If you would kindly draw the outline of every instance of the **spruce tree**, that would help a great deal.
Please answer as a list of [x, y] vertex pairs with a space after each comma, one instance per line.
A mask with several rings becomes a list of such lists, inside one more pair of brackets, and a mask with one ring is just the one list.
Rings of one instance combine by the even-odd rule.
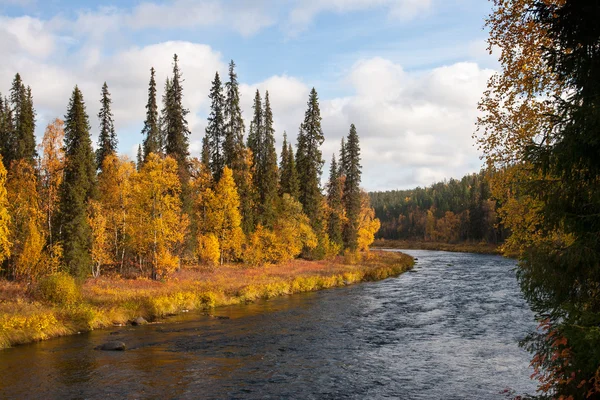
[[279, 174], [279, 195], [281, 196], [285, 193], [287, 193], [286, 189], [287, 185], [288, 179], [287, 175], [289, 170], [288, 163], [289, 162], [288, 149], [287, 134], [284, 130], [283, 137], [283, 142], [281, 151], [280, 155]]
[[[236, 166], [241, 162], [240, 157], [240, 153], [244, 146], [243, 137], [245, 129], [240, 103], [239, 85], [235, 71], [235, 64], [232, 59], [229, 65], [229, 80], [225, 85], [226, 94], [224, 115], [225, 121], [225, 138], [223, 146], [223, 153], [226, 165], [234, 170], [234, 179], [236, 174]], [[244, 195], [240, 193], [240, 198]]]
[[321, 119], [317, 91], [313, 88], [310, 93], [304, 121], [301, 125], [297, 140], [296, 163], [299, 180], [299, 199], [303, 206], [304, 211], [311, 221], [312, 226], [315, 231], [319, 232], [323, 229], [322, 218], [322, 195], [320, 185], [320, 181], [323, 163], [320, 147], [324, 141], [324, 137], [321, 126]]
[[219, 182], [226, 163], [224, 152], [224, 145], [226, 140], [225, 123], [223, 112], [225, 105], [225, 99], [223, 93], [223, 89], [219, 74], [217, 72], [213, 81], [209, 96], [211, 100], [211, 110], [208, 119], [208, 124], [205, 131], [210, 151], [210, 168], [215, 182]]
[[143, 152], [141, 145], [138, 145], [138, 147], [136, 159], [136, 169], [139, 171], [141, 168], [143, 164], [144, 159]]
[[262, 147], [261, 139], [263, 127], [263, 112], [262, 101], [259, 90], [256, 90], [255, 97], [253, 105], [253, 118], [250, 125], [250, 129], [247, 141], [247, 146], [252, 152], [254, 164], [255, 165], [258, 163], [256, 161]]
[[289, 176], [287, 186], [287, 190], [291, 197], [298, 201], [299, 195], [299, 179], [295, 159], [294, 153], [291, 143], [288, 146], [288, 161], [287, 163], [289, 171]]
[[87, 218], [88, 201], [96, 197], [96, 171], [95, 160], [90, 133], [90, 127], [82, 94], [76, 85], [72, 94], [65, 119], [65, 156], [66, 160], [63, 180], [60, 191], [60, 214], [59, 219], [64, 263], [69, 272], [76, 276], [84, 276], [89, 272], [91, 265], [90, 253], [92, 244], [92, 234]]
[[104, 160], [108, 155], [116, 153], [117, 147], [117, 139], [114, 126], [114, 119], [111, 108], [112, 102], [110, 93], [109, 93], [107, 84], [105, 81], [102, 87], [101, 100], [100, 99], [101, 107], [98, 116], [100, 123], [100, 131], [98, 141], [98, 147], [96, 151], [96, 161], [98, 169], [102, 169], [102, 167]]
[[179, 169], [179, 176], [182, 183], [187, 183], [189, 177], [188, 164], [189, 148], [188, 137], [190, 133], [186, 117], [190, 110], [183, 107], [183, 93], [181, 72], [178, 65], [178, 58], [176, 53], [173, 58], [173, 75], [170, 81], [167, 81], [164, 99], [163, 117], [165, 144], [166, 154], [172, 157], [177, 161]]
[[332, 242], [341, 246], [343, 243], [343, 215], [342, 192], [341, 181], [338, 167], [335, 155], [333, 155], [330, 168], [330, 173], [328, 185], [327, 201], [329, 209], [328, 222], [328, 227], [327, 231], [330, 239]]
[[268, 92], [265, 94], [265, 104], [263, 110], [260, 95], [257, 89], [255, 98], [254, 109], [254, 116], [251, 126], [251, 131], [248, 140], [248, 147], [252, 150], [254, 171], [254, 186], [258, 196], [257, 199], [258, 222], [266, 226], [271, 226], [275, 217], [275, 201], [277, 197], [277, 157], [275, 149], [275, 144], [273, 122], [273, 117]]
[[341, 176], [345, 176], [346, 174], [348, 161], [347, 156], [347, 152], [346, 148], [345, 139], [346, 138], [342, 137], [341, 142], [339, 160], [339, 175]]
[[14, 137], [13, 132], [13, 123], [12, 112], [8, 98], [3, 99], [0, 93], [0, 154], [5, 165], [8, 167], [8, 164], [12, 158], [13, 150], [12, 142]]
[[151, 71], [150, 69], [151, 74], [148, 91], [148, 101], [146, 107], [146, 118], [144, 122], [144, 127], [141, 134], [144, 135], [143, 148], [143, 159], [145, 160], [148, 155], [152, 153], [161, 154], [163, 145], [161, 135], [159, 116], [156, 95], [157, 91], [155, 77], [155, 70], [152, 66]]
[[209, 169], [210, 169], [211, 152], [208, 137], [206, 136], [205, 135], [202, 141], [201, 161], [204, 166]]
[[359, 138], [354, 124], [352, 123], [345, 148], [347, 157], [346, 174], [344, 185], [343, 201], [347, 219], [344, 229], [344, 243], [346, 247], [352, 250], [356, 250], [358, 245], [358, 238], [359, 220], [361, 204], [361, 194], [360, 190], [361, 176], [360, 149]]
[[8, 142], [11, 148], [7, 153], [8, 157], [5, 164], [9, 166], [12, 161], [21, 159], [25, 159], [32, 163], [34, 162], [36, 155], [35, 130], [35, 111], [33, 107], [33, 101], [30, 87], [26, 88], [17, 72], [12, 84], [10, 97], [12, 108], [12, 117], [13, 125]]

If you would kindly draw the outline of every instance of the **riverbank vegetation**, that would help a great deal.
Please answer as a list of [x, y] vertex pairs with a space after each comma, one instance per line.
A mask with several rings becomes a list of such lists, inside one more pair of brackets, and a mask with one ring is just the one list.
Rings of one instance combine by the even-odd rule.
[[[154, 68], [150, 70], [145, 119], [136, 163], [117, 153], [118, 140], [107, 82], [100, 89], [99, 136], [95, 152], [82, 91], [75, 85], [63, 120], [55, 119], [46, 129], [40, 144], [36, 146], [33, 92], [16, 73], [8, 98], [0, 96], [0, 282], [4, 291], [0, 311], [0, 333], [7, 344], [27, 341], [14, 332], [39, 332], [33, 336], [23, 335], [31, 340], [123, 322], [135, 312], [153, 318], [185, 308], [190, 309], [281, 294], [318, 289], [398, 273], [398, 267], [385, 256], [370, 258], [368, 250], [380, 225], [361, 185], [360, 143], [356, 127], [351, 124], [348, 135], [342, 140], [339, 155], [334, 154], [326, 187], [321, 186], [323, 160], [321, 148], [324, 141], [318, 95], [313, 87], [294, 148], [285, 135], [279, 158], [276, 151], [274, 120], [268, 90], [262, 95], [257, 89], [248, 131], [242, 115], [235, 64], [231, 61], [226, 84], [216, 72], [208, 97], [211, 104], [200, 158], [189, 156], [187, 111], [183, 104], [182, 74], [175, 54], [171, 76], [166, 79], [160, 112]], [[257, 285], [240, 283], [248, 277], [256, 277]], [[304, 273], [313, 267], [298, 263], [314, 262], [314, 275]], [[279, 268], [288, 275], [276, 279]], [[341, 259], [354, 266], [342, 267]], [[213, 271], [194, 274], [191, 270]], [[293, 265], [305, 265], [298, 271]]]
[[519, 255], [518, 278], [525, 296], [541, 325], [522, 344], [533, 353], [534, 377], [539, 380], [539, 398], [580, 399], [600, 399], [600, 142], [599, 138], [600, 104], [600, 27], [598, 20], [600, 5], [595, 1], [551, 0], [526, 0], [512, 1], [494, 0], [494, 9], [486, 22], [490, 32], [489, 50], [500, 50], [501, 70], [490, 79], [488, 88], [478, 107], [482, 110], [477, 137], [491, 173], [491, 193], [500, 205], [498, 212], [504, 225], [511, 233], [504, 247]]
[[452, 243], [400, 240], [376, 239], [371, 247], [384, 249], [429, 250], [470, 253], [483, 254], [506, 254], [502, 252], [501, 247], [495, 244], [483, 242], [476, 243], [468, 242]]
[[401, 241], [412, 248], [419, 248], [440, 250], [453, 249], [457, 251], [480, 252], [488, 252], [503, 242], [509, 233], [503, 226], [498, 215], [499, 204], [492, 196], [488, 177], [486, 171], [476, 174], [465, 175], [461, 180], [453, 179], [436, 183], [428, 187], [412, 189], [369, 193], [376, 217], [381, 221], [381, 229], [377, 232], [376, 239]]
[[281, 296], [347, 285], [358, 282], [379, 280], [398, 275], [412, 268], [413, 262], [412, 258], [402, 253], [373, 251], [356, 264], [341, 255], [330, 260], [312, 261], [297, 259], [282, 264], [259, 268], [251, 268], [238, 264], [226, 264], [215, 269], [204, 266], [190, 266], [172, 274], [171, 279], [164, 281], [158, 281], [143, 277], [125, 279], [114, 273], [86, 280], [80, 287], [69, 274], [54, 275], [41, 280], [41, 284], [35, 290], [23, 282], [0, 281], [0, 348], [70, 334], [127, 323], [139, 317], [152, 321], [167, 316], [195, 310], [210, 310], [215, 307], [249, 302]]

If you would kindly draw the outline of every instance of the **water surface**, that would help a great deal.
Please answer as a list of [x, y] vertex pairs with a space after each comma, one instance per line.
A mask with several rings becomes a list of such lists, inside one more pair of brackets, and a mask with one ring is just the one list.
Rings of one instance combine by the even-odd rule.
[[[406, 250], [408, 254], [418, 258], [415, 270], [384, 281], [280, 298], [248, 305], [216, 309], [214, 313], [231, 319], [216, 319], [196, 314], [169, 319], [166, 323], [139, 327], [126, 327], [62, 338], [0, 351], [0, 398], [83, 398], [87, 399], [106, 398], [237, 398], [368, 399], [391, 398], [420, 399], [505, 399], [501, 392], [508, 388], [520, 393], [534, 393], [535, 385], [530, 379], [529, 355], [516, 345], [534, 325], [533, 315], [522, 298], [515, 279], [514, 261], [495, 256], [414, 250]], [[95, 346], [114, 339], [124, 341], [131, 350], [124, 352], [93, 351]]]

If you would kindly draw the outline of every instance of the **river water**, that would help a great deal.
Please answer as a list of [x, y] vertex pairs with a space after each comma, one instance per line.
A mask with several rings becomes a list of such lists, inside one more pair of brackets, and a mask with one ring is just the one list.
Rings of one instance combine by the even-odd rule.
[[[514, 272], [515, 262], [496, 256], [412, 250], [403, 251], [419, 259], [414, 270], [388, 280], [275, 299], [248, 305], [216, 309], [214, 313], [230, 319], [217, 319], [197, 314], [171, 318], [166, 323], [93, 332], [0, 351], [0, 398], [81, 399], [137, 398], [280, 399], [368, 399], [389, 398], [412, 399], [502, 399], [506, 388], [519, 394], [535, 392], [535, 384], [530, 379], [529, 354], [518, 347], [517, 342], [535, 327], [532, 314], [519, 292]], [[109, 340], [122, 340], [130, 349], [125, 352], [101, 352], [92, 349]]]

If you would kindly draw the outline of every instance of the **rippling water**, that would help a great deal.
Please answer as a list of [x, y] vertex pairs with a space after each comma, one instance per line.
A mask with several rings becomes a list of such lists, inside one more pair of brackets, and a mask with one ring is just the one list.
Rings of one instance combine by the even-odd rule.
[[[494, 256], [414, 250], [405, 252], [418, 258], [415, 269], [395, 279], [276, 299], [249, 305], [217, 309], [214, 314], [231, 317], [225, 321], [198, 315], [188, 315], [171, 319], [166, 323], [133, 328], [127, 327], [114, 331], [99, 331], [0, 351], [0, 398], [271, 398], [366, 399], [389, 398], [422, 399], [484, 399], [505, 398], [501, 393], [507, 387], [519, 393], [533, 393], [536, 385], [530, 380], [529, 355], [516, 345], [534, 325], [533, 316], [521, 296], [515, 278], [513, 261]], [[100, 352], [92, 349], [108, 340], [122, 340], [130, 348], [125, 352]]]

